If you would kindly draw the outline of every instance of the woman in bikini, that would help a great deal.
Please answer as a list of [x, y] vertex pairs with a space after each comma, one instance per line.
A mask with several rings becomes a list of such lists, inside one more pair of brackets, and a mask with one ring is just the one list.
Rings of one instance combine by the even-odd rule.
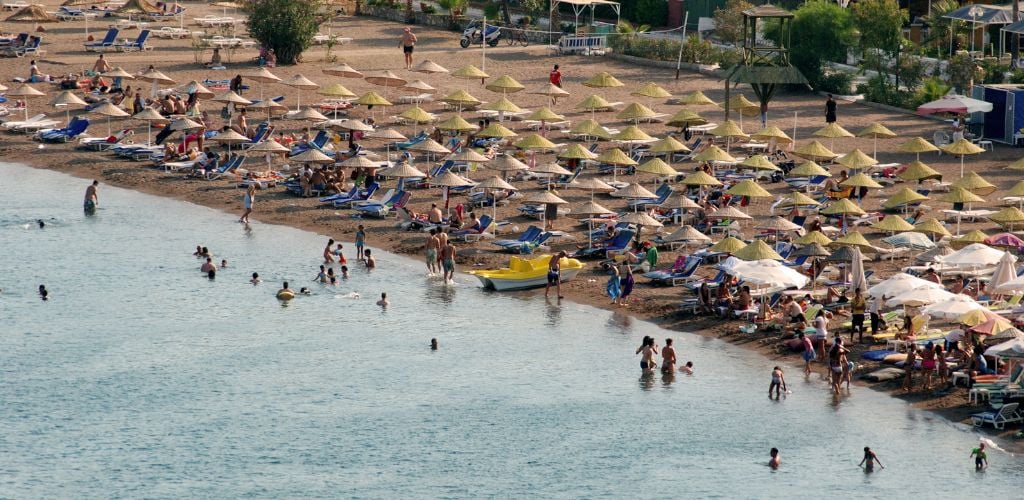
[[658, 354], [657, 348], [653, 338], [649, 336], [645, 336], [641, 346], [636, 350], [636, 354], [642, 354], [642, 358], [640, 364], [643, 374], [649, 374], [653, 373], [655, 365], [654, 356]]

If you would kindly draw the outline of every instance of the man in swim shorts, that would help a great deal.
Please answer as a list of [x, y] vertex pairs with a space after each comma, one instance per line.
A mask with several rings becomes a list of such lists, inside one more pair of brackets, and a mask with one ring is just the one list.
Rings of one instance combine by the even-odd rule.
[[415, 45], [418, 40], [415, 34], [412, 33], [410, 27], [405, 27], [399, 43], [400, 46], [403, 50], [405, 61], [405, 69], [411, 69], [412, 61], [412, 56]]
[[441, 255], [442, 261], [443, 279], [447, 281], [453, 281], [455, 269], [455, 261], [456, 249], [455, 245], [450, 242], [442, 249]]
[[549, 268], [547, 274], [547, 284], [545, 290], [545, 297], [548, 297], [549, 290], [552, 285], [556, 286], [556, 293], [559, 299], [563, 298], [560, 292], [560, 261], [567, 256], [566, 251], [561, 251], [561, 252], [552, 257], [549, 262]]
[[86, 190], [84, 202], [84, 208], [85, 212], [90, 214], [95, 212], [98, 204], [98, 187], [99, 183], [98, 180], [94, 180], [90, 186]]
[[440, 241], [437, 235], [437, 230], [433, 227], [430, 231], [430, 235], [426, 244], [426, 262], [429, 274], [435, 274], [437, 269], [438, 257], [438, 251], [440, 247]]

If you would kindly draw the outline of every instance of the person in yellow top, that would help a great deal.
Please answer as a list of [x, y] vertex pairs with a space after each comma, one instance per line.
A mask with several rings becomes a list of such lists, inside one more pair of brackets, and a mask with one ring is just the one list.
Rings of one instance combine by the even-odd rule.
[[862, 343], [863, 339], [865, 315], [867, 307], [866, 300], [861, 289], [857, 288], [850, 303], [852, 318], [851, 327], [852, 333], [858, 334], [858, 343]]

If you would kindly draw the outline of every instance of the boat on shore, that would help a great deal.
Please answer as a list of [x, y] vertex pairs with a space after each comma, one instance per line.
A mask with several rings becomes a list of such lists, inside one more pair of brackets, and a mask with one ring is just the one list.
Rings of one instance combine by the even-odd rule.
[[[509, 267], [497, 269], [477, 270], [469, 271], [481, 281], [485, 288], [503, 291], [522, 290], [546, 286], [548, 267], [552, 255], [544, 255], [529, 259], [512, 256], [510, 260]], [[562, 258], [561, 263], [560, 281], [565, 282], [575, 278], [584, 265], [578, 259]]]

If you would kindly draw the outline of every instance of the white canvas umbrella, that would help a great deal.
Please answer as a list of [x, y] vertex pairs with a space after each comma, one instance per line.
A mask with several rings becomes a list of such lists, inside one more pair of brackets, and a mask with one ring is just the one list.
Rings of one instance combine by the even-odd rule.
[[851, 275], [851, 289], [863, 291], [867, 290], [867, 282], [864, 270], [863, 257], [860, 248], [854, 245], [853, 250], [853, 256], [850, 269]]
[[988, 285], [990, 289], [996, 288], [1016, 278], [1017, 275], [1015, 267], [1016, 258], [1008, 252], [1003, 252], [1003, 255], [997, 264], [994, 272], [989, 281]]
[[890, 307], [903, 306], [920, 306], [948, 300], [956, 295], [943, 289], [928, 287], [923, 287], [899, 294], [886, 301], [886, 305]]
[[988, 290], [990, 293], [1003, 294], [1011, 294], [1024, 292], [1024, 276], [1014, 278], [997, 286], [990, 286]]
[[994, 356], [1006, 358], [1024, 358], [1024, 338], [1015, 334], [1015, 338], [1009, 340], [993, 346], [985, 350], [984, 355], [989, 356]]
[[993, 266], [997, 264], [1005, 252], [993, 248], [987, 245], [980, 243], [973, 243], [947, 256], [943, 257], [941, 261], [943, 265], [975, 269]]
[[985, 307], [978, 303], [972, 298], [966, 295], [960, 294], [956, 294], [948, 299], [931, 304], [923, 308], [921, 312], [935, 318], [950, 320], [957, 320], [964, 314], [977, 309], [985, 309]]
[[943, 288], [941, 284], [926, 280], [902, 272], [896, 274], [885, 280], [873, 286], [868, 289], [868, 294], [874, 297], [878, 297], [882, 296], [891, 297], [922, 287]]
[[809, 277], [778, 261], [770, 259], [764, 259], [755, 261], [740, 261], [732, 267], [731, 272], [744, 282], [755, 285], [759, 288], [801, 288], [809, 282]]

